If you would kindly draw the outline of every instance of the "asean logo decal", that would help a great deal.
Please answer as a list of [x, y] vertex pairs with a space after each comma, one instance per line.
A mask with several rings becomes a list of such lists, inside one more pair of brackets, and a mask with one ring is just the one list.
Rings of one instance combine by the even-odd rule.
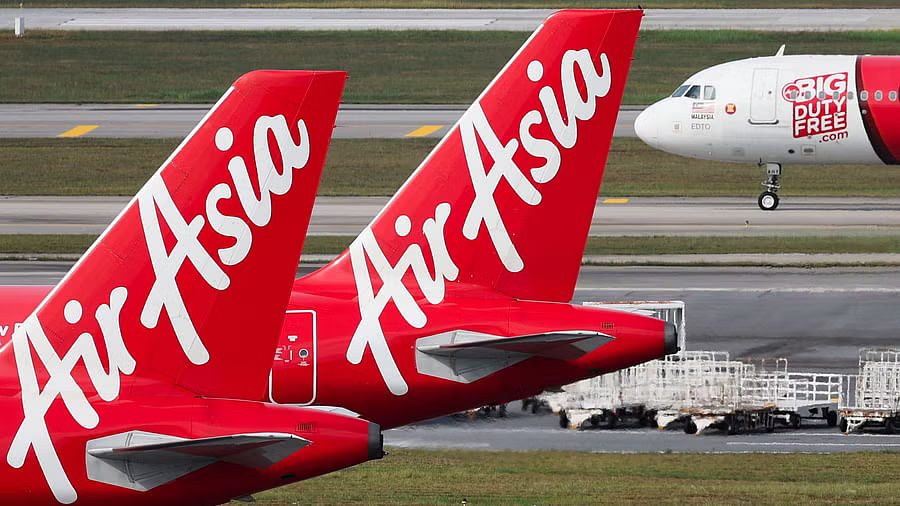
[[725, 112], [730, 115], [735, 113], [736, 111], [736, 105], [733, 103], [727, 103], [725, 107]]

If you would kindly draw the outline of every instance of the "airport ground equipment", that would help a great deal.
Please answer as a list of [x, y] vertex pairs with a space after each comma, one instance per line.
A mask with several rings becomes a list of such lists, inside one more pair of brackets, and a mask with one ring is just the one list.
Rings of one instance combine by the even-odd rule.
[[642, 425], [655, 425], [662, 427], [681, 422], [686, 433], [698, 433], [709, 427], [717, 427], [732, 433], [758, 429], [774, 431], [776, 424], [798, 428], [803, 418], [822, 418], [831, 426], [837, 425], [837, 411], [841, 388], [841, 376], [836, 374], [789, 372], [786, 359], [760, 359], [748, 362], [732, 360], [726, 351], [686, 351], [686, 333], [684, 303], [679, 301], [641, 301], [624, 303], [586, 303], [592, 306], [636, 312], [672, 322], [678, 328], [679, 353], [613, 373], [581, 381], [541, 395], [538, 400], [548, 403], [555, 413], [559, 414], [561, 427], [579, 428], [586, 425], [613, 428], [625, 419], [635, 420]]
[[843, 432], [848, 433], [862, 430], [869, 427], [883, 427], [887, 432], [892, 432], [900, 428], [900, 349], [892, 348], [864, 348], [860, 350], [858, 374], [845, 376], [842, 385], [842, 394], [839, 408], [841, 417], [840, 427]]
[[[560, 426], [578, 428], [587, 422], [594, 426], [614, 427], [625, 418], [635, 418], [643, 425], [655, 423], [655, 411], [648, 408], [643, 400], [648, 386], [646, 379], [648, 375], [659, 371], [656, 360], [608, 374], [587, 379], [566, 386], [556, 392], [546, 392], [537, 398], [536, 402], [546, 402], [560, 417]], [[631, 301], [627, 302], [585, 302], [585, 306], [636, 313], [670, 322], [676, 326], [679, 355], [685, 348], [685, 304], [681, 301]]]

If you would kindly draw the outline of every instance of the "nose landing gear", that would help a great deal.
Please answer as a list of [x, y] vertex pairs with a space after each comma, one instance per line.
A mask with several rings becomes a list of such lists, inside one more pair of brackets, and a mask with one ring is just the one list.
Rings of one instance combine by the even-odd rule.
[[767, 191], [761, 193], [758, 199], [758, 205], [763, 210], [772, 210], [776, 209], [779, 203], [779, 198], [776, 193], [781, 187], [778, 181], [781, 174], [781, 163], [765, 162], [767, 176], [767, 180], [760, 184], [766, 187]]

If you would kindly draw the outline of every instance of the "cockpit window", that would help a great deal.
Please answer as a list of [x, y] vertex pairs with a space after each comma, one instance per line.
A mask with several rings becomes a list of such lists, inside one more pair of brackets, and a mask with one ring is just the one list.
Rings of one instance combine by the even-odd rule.
[[706, 85], [703, 89], [703, 100], [715, 100], [716, 96], [715, 86]]
[[689, 87], [688, 85], [681, 85], [683, 86], [679, 86], [671, 96], [674, 97], [681, 97], [686, 92]]
[[689, 90], [685, 93], [685, 97], [696, 99], [700, 99], [700, 93], [701, 89], [699, 85], [694, 85], [689, 88]]

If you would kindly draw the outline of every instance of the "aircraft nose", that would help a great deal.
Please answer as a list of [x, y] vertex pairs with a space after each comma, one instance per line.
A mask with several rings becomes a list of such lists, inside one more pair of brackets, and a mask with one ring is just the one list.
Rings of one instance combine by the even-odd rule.
[[640, 113], [636, 118], [634, 124], [634, 129], [636, 134], [642, 141], [651, 146], [656, 147], [659, 141], [659, 130], [658, 126], [659, 122], [653, 110], [657, 108], [657, 104], [653, 104]]

